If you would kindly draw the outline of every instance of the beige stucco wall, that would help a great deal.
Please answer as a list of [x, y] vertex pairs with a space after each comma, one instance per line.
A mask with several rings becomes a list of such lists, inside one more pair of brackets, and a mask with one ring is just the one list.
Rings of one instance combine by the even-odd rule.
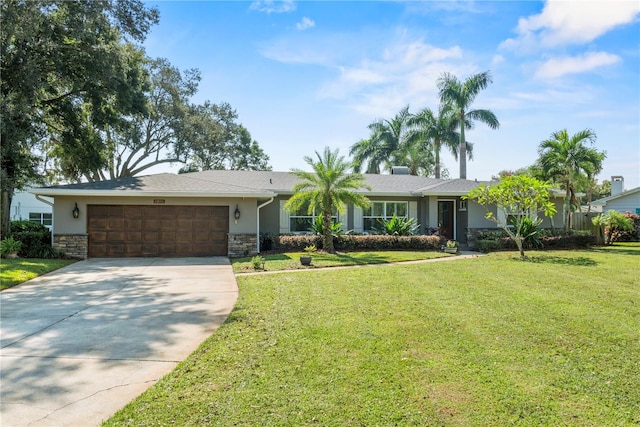
[[[54, 202], [54, 234], [83, 234], [87, 232], [87, 205], [159, 205], [154, 203], [154, 199], [162, 199], [166, 202], [161, 205], [170, 206], [180, 205], [187, 206], [229, 206], [229, 234], [247, 234], [256, 233], [257, 223], [257, 198], [209, 198], [187, 197], [122, 197], [56, 196]], [[78, 219], [73, 218], [72, 211], [76, 202], [80, 211], [80, 215]], [[241, 214], [240, 219], [235, 224], [234, 212], [237, 204]]]

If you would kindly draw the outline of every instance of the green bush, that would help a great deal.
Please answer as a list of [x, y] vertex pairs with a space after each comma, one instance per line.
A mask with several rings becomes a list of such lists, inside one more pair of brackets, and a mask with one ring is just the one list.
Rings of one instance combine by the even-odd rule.
[[[337, 250], [347, 251], [376, 250], [438, 250], [447, 240], [439, 236], [428, 235], [401, 236], [379, 235], [352, 235], [344, 234], [334, 238], [334, 245]], [[322, 248], [322, 242], [320, 236], [308, 235], [281, 235], [278, 239], [277, 248], [282, 251], [302, 251], [309, 246], [314, 245], [318, 248]]]
[[10, 227], [11, 235], [14, 239], [22, 242], [22, 247], [18, 254], [21, 258], [55, 258], [59, 256], [58, 252], [51, 246], [51, 234], [48, 228], [41, 224], [24, 220], [22, 221], [12, 221]]
[[378, 219], [379, 227], [374, 227], [374, 232], [378, 234], [396, 236], [407, 236], [416, 235], [419, 229], [419, 225], [414, 218], [397, 217], [395, 214], [391, 219]]
[[617, 241], [640, 241], [640, 215], [628, 211], [623, 214], [632, 224], [632, 230], [625, 230], [621, 231]]
[[[563, 235], [541, 236], [539, 238], [542, 249], [567, 249], [584, 248], [597, 244], [597, 237], [587, 232], [580, 232], [578, 233], [570, 233]], [[488, 238], [486, 234], [485, 238], [476, 240], [475, 245], [476, 250], [486, 253], [504, 250], [513, 250], [517, 249], [515, 243], [508, 237], [501, 237], [495, 234], [493, 238]]]
[[[310, 231], [317, 235], [324, 236], [324, 229], [323, 214], [319, 214], [315, 219], [313, 223]], [[339, 235], [344, 234], [344, 230], [342, 228], [343, 224], [340, 222], [335, 222], [331, 221], [331, 233], [334, 237]]]
[[7, 238], [0, 241], [0, 255], [5, 256], [11, 254], [18, 253], [22, 246], [22, 242], [14, 240], [15, 239], [11, 236]]

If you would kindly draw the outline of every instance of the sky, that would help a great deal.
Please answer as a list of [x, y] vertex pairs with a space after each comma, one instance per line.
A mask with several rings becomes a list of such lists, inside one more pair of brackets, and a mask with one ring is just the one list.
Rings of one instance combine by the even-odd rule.
[[[439, 100], [436, 81], [445, 71], [462, 79], [489, 70], [494, 80], [476, 99], [472, 107], [492, 110], [500, 121], [500, 129], [492, 130], [480, 122], [465, 137], [474, 144], [474, 159], [467, 164], [468, 179], [488, 180], [502, 170], [513, 170], [533, 164], [538, 157], [539, 143], [563, 128], [572, 134], [591, 128], [597, 136], [595, 147], [607, 154], [599, 180], [622, 174], [626, 190], [640, 185], [640, 2], [634, 0], [552, 1], [164, 1], [147, 1], [160, 11], [160, 23], [152, 29], [144, 44], [148, 56], [166, 58], [179, 69], [198, 68], [203, 76], [194, 102], [228, 102], [237, 111], [240, 121], [269, 156], [274, 171], [311, 170], [302, 159], [327, 146], [348, 158], [350, 146], [370, 135], [368, 124], [380, 119], [390, 119], [407, 105], [413, 114], [427, 107], [437, 111]], [[458, 163], [443, 150], [443, 161], [451, 178], [458, 178]], [[180, 165], [174, 164], [164, 171], [178, 172]]]

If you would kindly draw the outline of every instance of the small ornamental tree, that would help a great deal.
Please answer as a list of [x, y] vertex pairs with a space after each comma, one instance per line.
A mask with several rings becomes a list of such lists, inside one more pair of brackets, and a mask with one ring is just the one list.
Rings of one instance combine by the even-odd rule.
[[[505, 176], [498, 184], [489, 186], [483, 184], [468, 193], [467, 198], [476, 201], [487, 209], [485, 217], [495, 223], [504, 230], [517, 245], [521, 258], [525, 258], [523, 243], [528, 235], [524, 235], [527, 223], [536, 219], [539, 211], [548, 217], [552, 216], [556, 211], [555, 207], [549, 196], [550, 185], [531, 177], [523, 175]], [[509, 221], [508, 215], [498, 216], [490, 209], [494, 207], [514, 217]]]
[[617, 240], [624, 231], [630, 232], [634, 229], [632, 221], [628, 217], [621, 213], [610, 209], [608, 212], [600, 214], [592, 219], [593, 224], [600, 227], [600, 238], [603, 238], [605, 245], [610, 245]]

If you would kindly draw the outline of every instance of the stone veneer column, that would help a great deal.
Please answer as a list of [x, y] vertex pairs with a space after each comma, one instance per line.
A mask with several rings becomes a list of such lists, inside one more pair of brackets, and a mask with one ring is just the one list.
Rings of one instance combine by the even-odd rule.
[[256, 248], [257, 246], [257, 240], [255, 234], [228, 234], [228, 256], [232, 258], [238, 257], [253, 256], [257, 254]]
[[88, 234], [56, 234], [54, 237], [54, 248], [68, 256], [75, 258], [86, 259], [88, 255]]

